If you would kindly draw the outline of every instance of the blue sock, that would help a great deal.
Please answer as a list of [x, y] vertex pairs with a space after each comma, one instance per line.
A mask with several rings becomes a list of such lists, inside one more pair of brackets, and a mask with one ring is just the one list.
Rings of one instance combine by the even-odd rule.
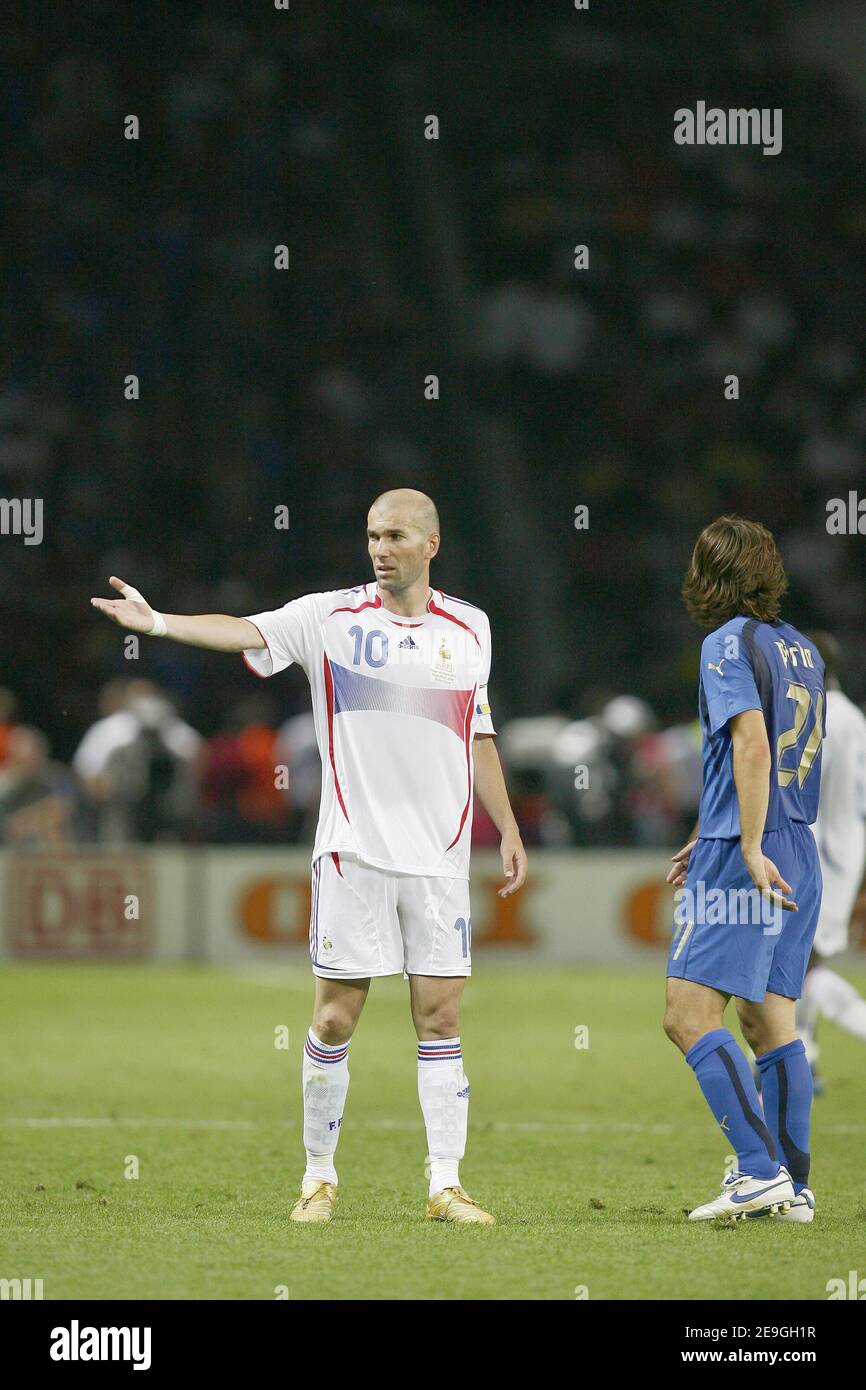
[[808, 1185], [810, 1162], [809, 1144], [810, 1136], [810, 1118], [813, 1090], [812, 1077], [803, 1042], [798, 1039], [756, 1058], [762, 1079], [762, 1091], [766, 1121], [776, 1143], [778, 1151], [791, 1175], [796, 1194]]
[[737, 1152], [739, 1171], [757, 1178], [770, 1178], [776, 1175], [780, 1167], [774, 1140], [761, 1115], [760, 1105], [751, 1070], [745, 1056], [728, 1028], [720, 1028], [704, 1035], [686, 1054], [686, 1060], [693, 1069], [712, 1113]]

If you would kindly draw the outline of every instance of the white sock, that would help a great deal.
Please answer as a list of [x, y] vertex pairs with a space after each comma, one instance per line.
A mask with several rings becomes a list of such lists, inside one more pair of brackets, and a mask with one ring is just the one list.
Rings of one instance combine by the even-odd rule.
[[803, 1041], [809, 1065], [814, 1068], [817, 1064], [819, 1053], [819, 1047], [816, 1040], [816, 1026], [820, 1011], [813, 995], [810, 984], [814, 969], [807, 972], [804, 983], [802, 996], [796, 1003], [796, 1027], [799, 1038]]
[[462, 1050], [458, 1038], [418, 1042], [418, 1092], [427, 1134], [430, 1198], [445, 1188], [459, 1185], [459, 1162], [465, 1152], [468, 1118], [469, 1085], [463, 1069]]
[[306, 1166], [303, 1182], [314, 1180], [336, 1184], [338, 1180], [334, 1164], [334, 1155], [337, 1147], [349, 1083], [348, 1054], [349, 1042], [334, 1046], [322, 1043], [310, 1029], [305, 1042], [303, 1064], [304, 1143], [306, 1151]]
[[862, 1041], [866, 1041], [866, 1002], [851, 984], [825, 965], [809, 970], [804, 987], [804, 998], [808, 994], [809, 999], [822, 1015]]

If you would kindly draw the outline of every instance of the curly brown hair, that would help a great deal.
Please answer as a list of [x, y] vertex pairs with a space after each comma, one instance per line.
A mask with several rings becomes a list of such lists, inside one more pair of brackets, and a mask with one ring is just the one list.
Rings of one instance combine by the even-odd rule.
[[766, 622], [773, 622], [779, 615], [782, 597], [788, 587], [781, 556], [772, 535], [762, 524], [733, 515], [724, 515], [706, 526], [697, 540], [689, 569], [684, 579], [681, 592], [690, 615], [701, 627], [716, 628], [735, 616], [744, 614]]

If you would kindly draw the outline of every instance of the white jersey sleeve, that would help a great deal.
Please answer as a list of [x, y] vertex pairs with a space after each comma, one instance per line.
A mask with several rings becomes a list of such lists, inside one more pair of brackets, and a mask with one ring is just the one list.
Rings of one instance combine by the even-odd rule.
[[479, 616], [482, 620], [480, 637], [482, 650], [482, 665], [476, 697], [472, 723], [473, 736], [491, 735], [496, 733], [493, 723], [492, 714], [488, 696], [488, 686], [492, 662], [492, 649], [490, 625], [486, 613], [478, 609]]
[[258, 676], [269, 677], [296, 663], [309, 674], [311, 658], [322, 646], [322, 620], [341, 590], [308, 594], [290, 601], [278, 609], [247, 616], [247, 620], [257, 628], [266, 644], [263, 649], [245, 649], [242, 654], [249, 668]]

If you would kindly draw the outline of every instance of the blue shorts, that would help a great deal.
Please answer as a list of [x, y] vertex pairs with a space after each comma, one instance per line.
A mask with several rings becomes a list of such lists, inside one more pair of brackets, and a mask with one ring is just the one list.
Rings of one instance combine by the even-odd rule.
[[687, 877], [679, 900], [667, 975], [707, 985], [723, 993], [761, 1003], [767, 991], [797, 1000], [800, 996], [818, 920], [823, 886], [816, 843], [810, 827], [802, 822], [789, 822], [786, 828], [766, 833], [762, 843], [764, 854], [775, 863], [782, 877], [791, 885], [798, 912], [776, 910], [758, 894], [742, 858], [739, 839], [699, 838], [691, 855]]

